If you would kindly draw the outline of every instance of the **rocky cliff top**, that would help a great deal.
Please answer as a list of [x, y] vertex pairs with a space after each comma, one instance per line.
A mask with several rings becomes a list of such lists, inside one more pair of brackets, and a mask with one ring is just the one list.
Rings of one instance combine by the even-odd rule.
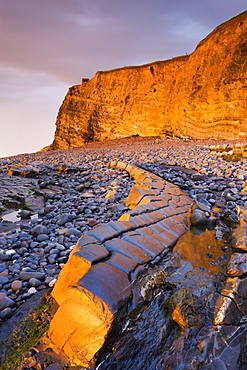
[[51, 150], [73, 148], [92, 141], [99, 141], [136, 135], [143, 136], [175, 136], [196, 139], [237, 139], [246, 138], [247, 130], [246, 92], [247, 86], [246, 76], [247, 68], [247, 12], [244, 12], [219, 26], [197, 45], [196, 49], [192, 54], [163, 61], [159, 61], [139, 66], [133, 66], [98, 72], [90, 81], [70, 88], [59, 110], [56, 122], [56, 130], [53, 143], [47, 148]]

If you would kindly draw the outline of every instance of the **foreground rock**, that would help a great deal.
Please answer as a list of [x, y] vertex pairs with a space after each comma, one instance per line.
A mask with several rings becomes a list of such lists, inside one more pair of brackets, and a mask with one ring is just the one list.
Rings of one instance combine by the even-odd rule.
[[[163, 246], [179, 236], [173, 233], [179, 230], [180, 216], [173, 217], [168, 211], [171, 206], [172, 212], [182, 205], [172, 201], [173, 194], [162, 194], [161, 209], [153, 209], [151, 204], [156, 202], [161, 189], [157, 182], [153, 184], [140, 178], [140, 191], [129, 192], [133, 184], [126, 171], [107, 168], [107, 164], [116, 158], [129, 163], [137, 162], [147, 170], [178, 186], [192, 198], [192, 212], [199, 209], [206, 216], [206, 224], [193, 230], [195, 238], [200, 234], [208, 236], [207, 231], [215, 229], [216, 240], [220, 243], [221, 256], [216, 253], [213, 245], [209, 244], [206, 249], [199, 245], [203, 266], [217, 267], [223, 265], [229, 248], [224, 239], [224, 235], [230, 235], [231, 228], [238, 226], [240, 211], [247, 201], [245, 180], [246, 160], [241, 154], [237, 161], [225, 161], [220, 151], [214, 151], [203, 143], [179, 143], [158, 139], [147, 139], [135, 138], [126, 140], [100, 144], [88, 145], [80, 149], [63, 152], [39, 153], [14, 157], [2, 163], [2, 172], [7, 175], [9, 167], [22, 163], [29, 163], [39, 169], [34, 181], [38, 182], [37, 191], [42, 194], [44, 205], [29, 218], [8, 226], [13, 229], [0, 235], [1, 257], [0, 265], [1, 285], [1, 297], [6, 304], [1, 311], [2, 323], [6, 323], [14, 318], [18, 309], [33, 296], [53, 285], [61, 269], [67, 261], [70, 252], [82, 234], [90, 234], [85, 246], [80, 247], [84, 259], [89, 262], [84, 267], [89, 269], [92, 276], [96, 273], [103, 286], [106, 280], [101, 277], [120, 269], [121, 281], [137, 281], [136, 290], [132, 290], [133, 298], [133, 307], [143, 301], [151, 303], [155, 290], [155, 280], [161, 289], [165, 288], [169, 294], [174, 290], [171, 272], [179, 267], [172, 254], [166, 254], [164, 259], [168, 265], [163, 274], [157, 274], [157, 280], [151, 277], [143, 286], [142, 268], [134, 267], [144, 262], [149, 270], [163, 259], [154, 257]], [[212, 285], [201, 268], [190, 274], [188, 290], [196, 280], [209, 288], [208, 295], [215, 291], [215, 281]], [[246, 249], [243, 233], [235, 247], [237, 254]], [[228, 296], [222, 299], [215, 295], [211, 306], [230, 301]], [[124, 305], [129, 293], [128, 285], [124, 295], [115, 290], [116, 294]], [[184, 326], [188, 322], [192, 338], [196, 337], [193, 333], [193, 321], [183, 318]], [[197, 290], [187, 294], [192, 298], [200, 300], [200, 295]], [[123, 201], [128, 195], [127, 204], [132, 210], [128, 212]], [[236, 310], [234, 322], [239, 323], [239, 314]], [[112, 240], [104, 240], [110, 230]], [[128, 277], [129, 272], [136, 268], [136, 273]], [[91, 285], [90, 278], [85, 284], [85, 289]], [[168, 220], [176, 222], [174, 230]], [[15, 177], [8, 175], [9, 178], [22, 179], [22, 175]], [[167, 235], [161, 235], [165, 227]], [[195, 255], [196, 249], [188, 249]], [[111, 305], [113, 311], [117, 306]], [[239, 266], [243, 265], [239, 258]], [[241, 339], [243, 334], [238, 331]], [[139, 201], [142, 205], [136, 206]], [[216, 291], [219, 294], [221, 287]]]
[[[141, 265], [151, 261], [161, 254], [166, 254], [168, 250], [186, 230], [187, 214], [191, 200], [178, 189], [158, 177], [136, 167], [119, 162], [114, 162], [111, 166], [125, 169], [135, 178], [136, 184], [126, 201], [129, 206], [133, 211], [121, 217], [120, 221], [97, 227], [83, 236], [78, 242], [70, 256], [69, 260], [62, 271], [52, 293], [59, 307], [51, 323], [48, 335], [52, 347], [66, 355], [72, 364], [83, 366], [88, 366], [96, 353], [102, 346], [114, 320], [126, 306], [134, 291], [135, 278]], [[70, 324], [62, 319], [68, 316]], [[137, 302], [132, 302], [132, 309]]]

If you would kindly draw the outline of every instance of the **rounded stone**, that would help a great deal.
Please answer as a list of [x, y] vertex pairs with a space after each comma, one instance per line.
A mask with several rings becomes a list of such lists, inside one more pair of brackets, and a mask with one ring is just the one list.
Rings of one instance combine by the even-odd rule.
[[47, 214], [51, 212], [52, 210], [53, 212], [54, 206], [50, 205], [46, 205], [48, 206], [45, 206], [44, 211], [45, 214]]
[[0, 238], [0, 245], [2, 246], [6, 246], [7, 244], [7, 243], [6, 239], [2, 238]]
[[12, 291], [16, 292], [17, 291], [22, 289], [23, 285], [22, 281], [18, 280], [15, 280], [11, 283], [11, 287]]
[[19, 277], [22, 281], [27, 281], [31, 279], [31, 278], [35, 278], [41, 281], [44, 281], [45, 279], [45, 274], [40, 272], [30, 271], [21, 271]]
[[8, 277], [6, 276], [0, 276], [0, 284], [3, 284], [1, 285], [8, 283], [9, 281]]
[[8, 307], [13, 308], [15, 306], [15, 302], [13, 300], [6, 296], [4, 296], [4, 297], [0, 299], [0, 310], [3, 310]]
[[68, 237], [72, 235], [76, 236], [80, 236], [82, 235], [81, 231], [78, 230], [74, 228], [72, 228], [68, 229], [65, 233], [65, 237], [66, 236]]
[[31, 287], [35, 287], [35, 288], [40, 286], [41, 285], [41, 281], [40, 280], [35, 278], [31, 278], [30, 280], [29, 278], [29, 284]]
[[11, 317], [13, 312], [11, 308], [9, 307], [8, 307], [4, 309], [0, 312], [0, 317], [2, 320], [6, 320], [10, 318]]
[[46, 234], [39, 234], [37, 237], [37, 242], [41, 242], [45, 241], [49, 239], [49, 236]]
[[93, 219], [91, 220], [89, 220], [88, 225], [91, 227], [95, 226], [97, 223], [97, 221]]
[[[5, 270], [1, 272], [0, 275], [1, 276], [8, 276], [8, 272]], [[5, 267], [3, 268], [6, 268], [5, 262], [4, 265]]]
[[31, 239], [31, 236], [26, 232], [22, 232], [20, 236], [20, 241], [26, 241]]
[[67, 228], [62, 228], [63, 229], [59, 229], [57, 232], [58, 235], [60, 236], [64, 235], [67, 230], [69, 229]]
[[31, 211], [27, 210], [23, 210], [19, 213], [22, 220], [23, 219], [30, 219], [31, 215]]
[[26, 241], [22, 241], [21, 244], [21, 248], [28, 248], [29, 246], [28, 242]]
[[198, 209], [197, 209], [192, 212], [190, 217], [190, 221], [193, 226], [202, 226], [206, 224], [207, 220], [207, 218], [204, 212]]
[[48, 256], [48, 262], [51, 264], [56, 264], [57, 259], [57, 257], [58, 259], [57, 254], [52, 254]]
[[54, 199], [54, 194], [52, 193], [45, 193], [44, 197], [46, 200], [50, 200]]
[[57, 222], [58, 225], [61, 226], [62, 226], [71, 221], [72, 221], [73, 217], [71, 214], [68, 214], [66, 213], [62, 215]]
[[33, 236], [37, 236], [41, 234], [48, 234], [48, 231], [46, 226], [40, 224], [35, 226], [30, 230], [32, 231], [30, 231]]
[[31, 295], [36, 293], [37, 291], [35, 287], [30, 287], [32, 288], [28, 289], [28, 295]]

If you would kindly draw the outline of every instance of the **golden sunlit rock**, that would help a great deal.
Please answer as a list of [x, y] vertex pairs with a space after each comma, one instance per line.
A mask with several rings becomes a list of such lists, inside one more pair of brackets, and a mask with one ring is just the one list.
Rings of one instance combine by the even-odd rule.
[[88, 367], [90, 361], [98, 350], [102, 347], [106, 336], [109, 330], [113, 319], [113, 315], [106, 304], [102, 300], [86, 290], [81, 289], [79, 287], [69, 289], [66, 293], [65, 298], [51, 322], [48, 334], [51, 342], [50, 345], [54, 344], [54, 349], [58, 348], [70, 359], [70, 363], [73, 364]]
[[247, 128], [247, 110], [246, 106], [247, 88], [246, 80], [247, 64], [246, 58], [247, 54], [246, 32], [247, 26], [247, 11], [221, 25], [199, 43], [192, 54], [140, 66], [126, 67], [103, 72], [97, 72], [93, 78], [86, 83], [74, 86], [69, 89], [57, 116], [55, 138], [49, 149], [65, 149], [79, 146], [87, 142], [118, 138], [134, 135], [147, 136], [169, 136], [173, 135], [197, 139], [231, 139], [246, 138]]

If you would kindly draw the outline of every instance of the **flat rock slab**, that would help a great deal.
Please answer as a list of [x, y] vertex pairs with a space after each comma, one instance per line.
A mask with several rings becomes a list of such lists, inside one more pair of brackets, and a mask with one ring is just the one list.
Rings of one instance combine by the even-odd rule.
[[99, 244], [87, 244], [80, 250], [73, 254], [84, 259], [88, 261], [92, 264], [93, 263], [95, 263], [103, 259], [108, 257], [109, 253], [108, 251], [103, 245]]
[[105, 263], [106, 265], [110, 265], [124, 272], [128, 275], [135, 270], [135, 269], [138, 265], [138, 262], [135, 260], [120, 253], [114, 252], [113, 252], [110, 259], [108, 259]]
[[152, 258], [149, 253], [148, 253], [134, 244], [122, 239], [114, 239], [110, 241], [109, 241], [104, 244], [105, 248], [110, 252], [117, 252], [131, 258], [137, 262], [141, 264], [145, 263], [151, 260]]
[[112, 227], [106, 224], [95, 227], [92, 231], [90, 231], [86, 234], [93, 237], [101, 243], [118, 235], [119, 234], [117, 230], [116, 230]]
[[144, 228], [137, 229], [136, 232], [141, 235], [147, 237], [145, 238], [149, 238], [154, 241], [158, 241], [164, 247], [163, 250], [171, 246], [171, 239], [165, 237], [165, 235], [160, 234], [156, 232], [149, 227], [142, 227]]
[[130, 282], [126, 273], [111, 265], [106, 263], [99, 263], [92, 266], [86, 275], [78, 281], [78, 286], [85, 289], [94, 295], [98, 297], [104, 302], [106, 303], [112, 313], [114, 313], [123, 306], [124, 303], [129, 299], [131, 292]]
[[231, 298], [235, 303], [240, 312], [244, 315], [247, 315], [247, 278], [243, 279], [240, 279], [237, 277], [233, 278], [229, 278], [227, 279], [223, 288], [221, 291], [221, 295]]
[[31, 179], [15, 177], [0, 173], [0, 214], [10, 208], [19, 208], [21, 205], [21, 200], [25, 199], [30, 197], [30, 193], [34, 193], [34, 190], [37, 186], [37, 179]]
[[146, 252], [153, 258], [154, 258], [158, 255], [164, 250], [164, 246], [162, 245], [158, 242], [149, 238], [142, 236], [137, 233], [133, 232], [126, 234], [126, 236], [122, 239], [136, 245], [140, 248]]

